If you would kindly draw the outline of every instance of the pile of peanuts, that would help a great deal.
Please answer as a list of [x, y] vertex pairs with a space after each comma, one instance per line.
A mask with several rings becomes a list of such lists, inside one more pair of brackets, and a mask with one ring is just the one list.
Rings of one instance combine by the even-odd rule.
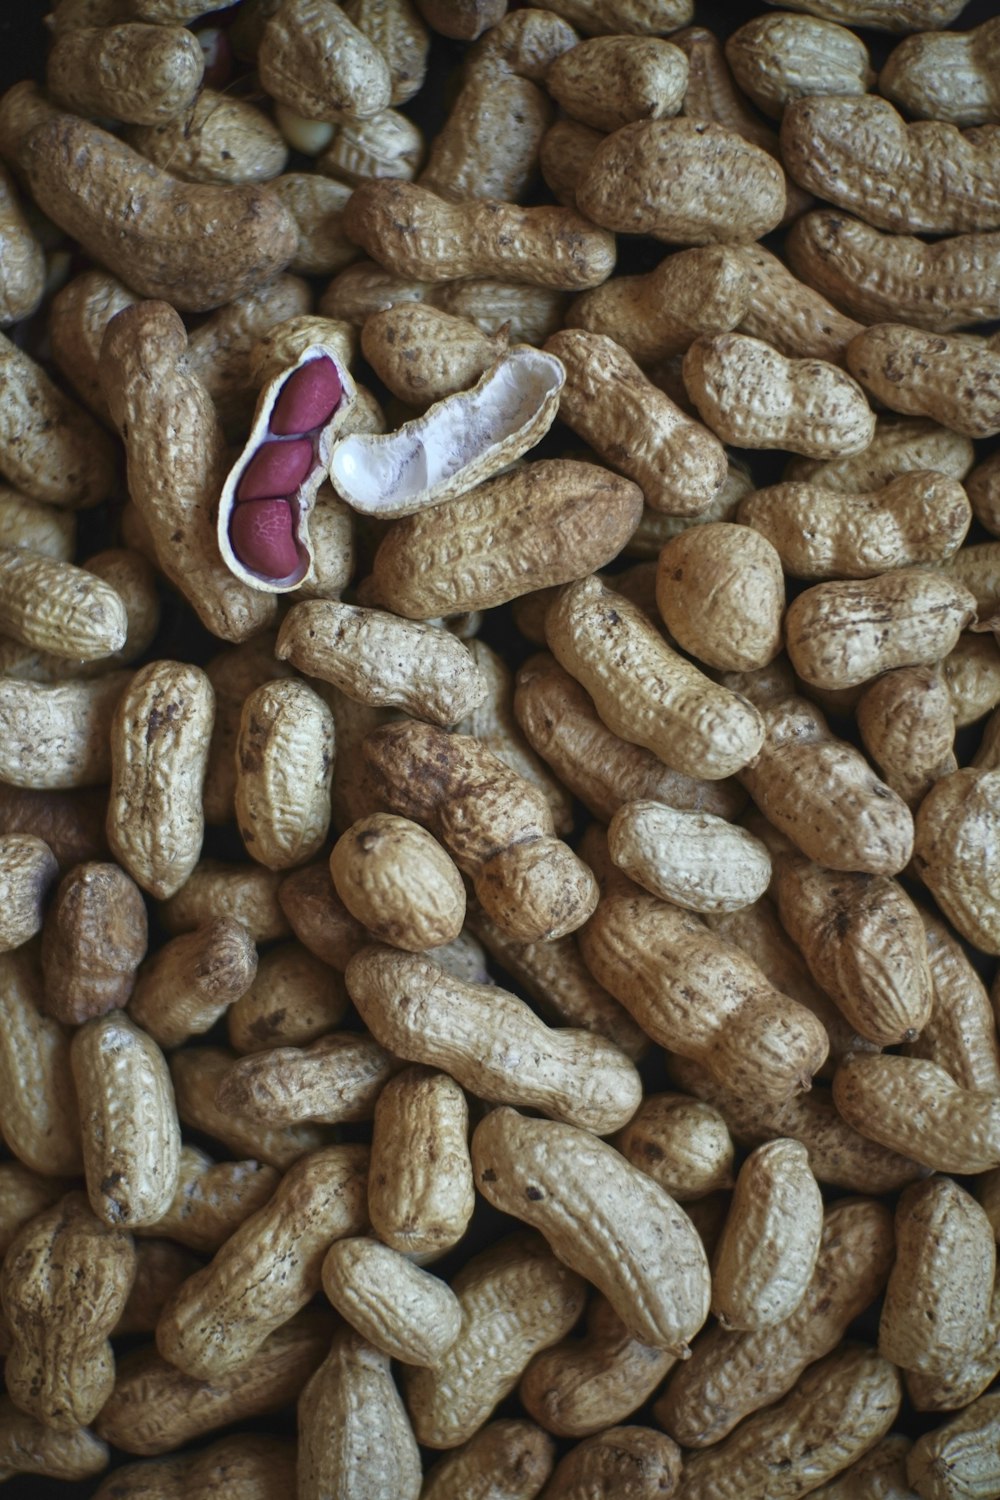
[[202, 0], [54, 0], [44, 75], [0, 95], [0, 861], [0, 1349], [0, 1477], [22, 1494], [124, 1500], [902, 1500], [1000, 1498], [1000, 983], [986, 989], [1000, 949], [1000, 450], [1000, 240], [1000, 16], [959, 31], [963, 0], [787, 0], [794, 10], [752, 4], [718, 36], [680, 0], [244, 0], [213, 16]]

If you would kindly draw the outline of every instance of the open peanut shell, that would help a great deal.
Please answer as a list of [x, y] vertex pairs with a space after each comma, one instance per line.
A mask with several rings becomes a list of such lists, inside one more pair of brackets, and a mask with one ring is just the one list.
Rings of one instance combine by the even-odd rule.
[[450, 395], [430, 407], [427, 412], [387, 435], [351, 434], [333, 446], [329, 477], [338, 494], [356, 511], [383, 519], [403, 517], [458, 497], [513, 463], [539, 441], [554, 421], [565, 376], [560, 359], [527, 345], [518, 345], [504, 353], [470, 389]]
[[220, 553], [233, 574], [249, 586], [267, 592], [286, 593], [315, 576], [309, 538], [309, 518], [319, 486], [325, 481], [336, 438], [356, 399], [356, 387], [335, 345], [319, 342], [307, 346], [293, 363], [267, 381], [260, 393], [248, 441], [224, 483], [219, 504], [217, 530]]

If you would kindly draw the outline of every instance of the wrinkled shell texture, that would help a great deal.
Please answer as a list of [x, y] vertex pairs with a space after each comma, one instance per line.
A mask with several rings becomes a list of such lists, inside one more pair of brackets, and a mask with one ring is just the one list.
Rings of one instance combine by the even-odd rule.
[[0, 1351], [0, 1478], [12, 1494], [108, 1500], [998, 1500], [1000, 1479], [1000, 268], [1000, 0], [170, 0], [11, 0], [0, 23]]

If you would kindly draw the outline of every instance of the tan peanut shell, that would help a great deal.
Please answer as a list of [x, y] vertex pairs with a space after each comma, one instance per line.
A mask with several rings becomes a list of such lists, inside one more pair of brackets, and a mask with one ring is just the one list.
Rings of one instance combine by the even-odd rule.
[[757, 530], [774, 545], [787, 572], [802, 579], [870, 577], [897, 568], [934, 566], [950, 559], [963, 542], [972, 517], [968, 499], [960, 482], [933, 471], [912, 471], [893, 480], [875, 492], [848, 494], [808, 483], [783, 483], [750, 492], [740, 503], [739, 522]]
[[556, 200], [565, 207], [572, 209], [576, 207], [576, 190], [597, 147], [604, 138], [604, 133], [569, 118], [559, 117], [547, 130], [538, 146], [538, 164], [545, 183]]
[[867, 1487], [870, 1494], [882, 1500], [912, 1500], [912, 1492], [907, 1484], [905, 1466], [907, 1456], [913, 1445], [911, 1438], [891, 1433], [879, 1441], [864, 1455], [851, 1464], [836, 1477], [813, 1492], [818, 1500], [849, 1500]]
[[426, 1473], [422, 1500], [534, 1500], [553, 1469], [555, 1446], [550, 1437], [533, 1423], [520, 1419], [506, 1419], [487, 1423], [465, 1444], [434, 1463]]
[[165, 1302], [179, 1284], [201, 1266], [197, 1256], [166, 1238], [151, 1236], [142, 1239], [135, 1247], [135, 1274], [127, 1299], [113, 1330], [113, 1336], [152, 1333]]
[[920, 416], [932, 416], [957, 432], [973, 438], [988, 438], [1000, 432], [1000, 353], [985, 342], [973, 342], [969, 336], [928, 332], [889, 321], [864, 330], [848, 346], [847, 362], [852, 373], [876, 398], [895, 411]]
[[959, 1087], [939, 1064], [928, 1060], [884, 1054], [855, 1055], [844, 1058], [834, 1079], [834, 1097], [840, 1114], [859, 1131], [891, 1149], [905, 1150], [912, 1158], [934, 1171], [968, 1174], [986, 1171], [1000, 1164], [1000, 1111], [995, 1095]]
[[597, 979], [624, 1005], [653, 1040], [679, 1054], [699, 1060], [715, 1076], [777, 1103], [805, 1087], [825, 1059], [829, 1042], [821, 1023], [802, 1005], [774, 989], [756, 964], [740, 949], [711, 932], [697, 916], [641, 890], [612, 865], [597, 838], [589, 838], [584, 848], [600, 873], [602, 892], [600, 904], [578, 939], [586, 964]]
[[78, 396], [104, 423], [109, 420], [107, 404], [101, 391], [99, 375], [99, 360], [101, 343], [106, 326], [115, 315], [139, 299], [118, 278], [101, 269], [93, 268], [70, 279], [53, 297], [49, 310], [48, 329], [53, 361]]
[[58, 872], [58, 864], [51, 850], [43, 840], [31, 834], [15, 834], [0, 835], [0, 951], [10, 951], [27, 942], [41, 930], [45, 897]]
[[[474, 1188], [467, 1141], [468, 1105], [460, 1086], [447, 1074], [420, 1067], [409, 1067], [386, 1084], [375, 1106], [368, 1194], [372, 1227], [380, 1239], [395, 1250], [413, 1255], [440, 1253], [461, 1239], [474, 1207]], [[403, 1138], [411, 1144], [408, 1151], [400, 1154], [397, 1142]]]
[[45, 1176], [77, 1176], [83, 1165], [76, 1097], [70, 1065], [70, 1037], [63, 1026], [40, 1011], [44, 994], [42, 974], [34, 947], [28, 946], [0, 955], [0, 1130], [9, 1149], [22, 1165]]
[[853, 1129], [838, 1111], [830, 1090], [814, 1084], [807, 1094], [794, 1094], [782, 1104], [773, 1104], [718, 1082], [700, 1062], [676, 1056], [670, 1060], [669, 1082], [718, 1109], [738, 1145], [750, 1148], [781, 1136], [801, 1141], [810, 1154], [810, 1164], [815, 1180], [846, 1189], [850, 1193], [873, 1193], [878, 1183], [880, 1193], [894, 1193], [925, 1175], [924, 1169], [911, 1158], [880, 1145]]
[[[192, 605], [207, 628], [224, 639], [236, 642], [249, 639], [273, 620], [275, 600], [237, 580], [219, 555], [211, 513], [222, 486], [229, 460], [223, 431], [209, 392], [187, 362], [187, 334], [178, 313], [163, 302], [144, 302], [121, 311], [105, 333], [101, 354], [101, 385], [115, 424], [125, 436], [130, 493], [150, 531], [160, 567]], [[189, 440], [181, 445], [173, 434], [183, 431]]]
[[160, 168], [187, 182], [235, 186], [262, 184], [278, 176], [287, 165], [288, 149], [275, 123], [253, 103], [204, 86], [188, 108], [170, 121], [148, 125], [136, 124], [124, 132], [127, 143]]
[[630, 1332], [639, 1339], [682, 1357], [687, 1343], [706, 1320], [710, 1290], [708, 1268], [701, 1242], [687, 1217], [666, 1192], [607, 1145], [567, 1125], [531, 1119], [505, 1107], [489, 1113], [473, 1133], [472, 1156], [477, 1185], [491, 1203], [540, 1229], [560, 1258], [583, 1275], [603, 1292]]
[[0, 273], [0, 326], [15, 323], [33, 312], [41, 298], [44, 286], [45, 264], [42, 249], [25, 217], [10, 172], [0, 165], [0, 244], [3, 250], [3, 269]]
[[371, 314], [362, 326], [361, 343], [365, 357], [394, 395], [411, 406], [423, 407], [476, 383], [497, 360], [509, 343], [501, 327], [493, 334], [484, 333], [468, 320], [419, 303], [402, 303]]
[[878, 1350], [903, 1369], [934, 1375], [960, 1363], [977, 1350], [989, 1312], [996, 1261], [996, 1243], [986, 1214], [972, 1196], [949, 1177], [936, 1176], [907, 1188], [901, 1196], [895, 1217], [896, 1261], [886, 1288], [879, 1326]]
[[275, 1412], [293, 1402], [329, 1350], [332, 1324], [318, 1307], [292, 1319], [270, 1334], [252, 1358], [236, 1370], [204, 1382], [185, 1374], [160, 1356], [153, 1345], [145, 1344], [119, 1359], [114, 1392], [95, 1423], [102, 1437], [127, 1453], [150, 1455], [173, 1452], [192, 1439], [235, 1422]]
[[727, 471], [726, 455], [719, 440], [698, 423], [693, 421], [647, 379], [627, 351], [605, 334], [567, 328], [547, 339], [545, 349], [560, 359], [567, 372], [559, 403], [559, 417], [603, 459], [640, 485], [647, 506], [671, 514], [693, 514], [705, 508], [724, 483]]
[[555, 207], [524, 208], [491, 200], [449, 204], [425, 188], [402, 182], [367, 183], [356, 190], [345, 213], [345, 226], [350, 237], [387, 269], [418, 280], [436, 282], [474, 277], [493, 277], [569, 291], [580, 290], [603, 283], [614, 267], [613, 236], [573, 211]]
[[108, 842], [119, 861], [141, 887], [160, 900], [174, 894], [185, 882], [200, 858], [204, 826], [201, 792], [214, 712], [214, 695], [204, 671], [182, 662], [158, 661], [138, 670], [118, 702], [111, 728], [112, 776], [108, 818]]
[[801, 1002], [820, 1020], [829, 1038], [829, 1052], [819, 1076], [831, 1076], [840, 1058], [848, 1051], [873, 1047], [854, 1030], [829, 997], [815, 982], [800, 951], [784, 931], [772, 899], [767, 895], [752, 905], [735, 912], [708, 915], [707, 921], [711, 929], [746, 952], [759, 966], [776, 989]]
[[[345, 975], [349, 994], [373, 1035], [397, 1057], [443, 1069], [482, 1099], [534, 1108], [579, 1128], [606, 1134], [624, 1125], [639, 1103], [641, 1091], [637, 1069], [615, 1045], [588, 1031], [546, 1027], [523, 1001], [495, 986], [470, 984], [453, 978], [425, 957], [373, 945], [352, 957]], [[483, 1045], [491, 1031], [495, 1038], [493, 1045]]]
[[914, 810], [936, 781], [958, 769], [954, 753], [955, 717], [943, 675], [936, 667], [900, 668], [875, 679], [862, 693], [857, 706], [858, 726], [868, 753], [884, 772], [887, 782]]
[[663, 900], [699, 913], [738, 909], [753, 903], [766, 891], [771, 875], [771, 860], [766, 848], [742, 828], [710, 815], [675, 810], [653, 801], [624, 802], [612, 819], [608, 830], [609, 850], [613, 862], [640, 886]]
[[38, 1474], [52, 1478], [72, 1481], [89, 1479], [101, 1473], [108, 1466], [109, 1452], [107, 1444], [99, 1439], [88, 1428], [76, 1428], [70, 1432], [57, 1432], [17, 1409], [8, 1396], [0, 1397], [0, 1481], [19, 1473]]
[[1000, 1395], [987, 1393], [972, 1402], [952, 1420], [918, 1438], [906, 1461], [906, 1476], [923, 1500], [962, 1500], [963, 1496], [985, 1496], [1000, 1485], [1000, 1462], [997, 1457], [997, 1436], [1000, 1425]]
[[458, 732], [476, 737], [493, 753], [513, 770], [536, 785], [543, 792], [551, 807], [556, 832], [565, 836], [573, 827], [572, 795], [561, 779], [552, 774], [531, 747], [516, 717], [514, 706], [515, 683], [513, 674], [500, 655], [482, 640], [476, 637], [467, 646], [488, 689], [483, 701], [456, 725]]
[[989, 1093], [1000, 1093], [1000, 1044], [989, 996], [964, 947], [943, 921], [921, 908], [920, 913], [925, 929], [934, 1000], [932, 1012], [919, 1037], [907, 1046], [907, 1055], [926, 1058], [939, 1064], [963, 1088]]
[[786, 663], [775, 663], [759, 672], [728, 676], [726, 684], [747, 697], [761, 713], [767, 732], [758, 757], [738, 773], [740, 780], [770, 824], [812, 859], [821, 860], [827, 868], [865, 871], [874, 874], [896, 874], [906, 865], [912, 852], [913, 824], [903, 800], [878, 779], [856, 747], [835, 738], [820, 708], [797, 693]]
[[677, 1201], [682, 1203], [734, 1185], [734, 1147], [724, 1119], [713, 1107], [683, 1094], [661, 1093], [647, 1095], [630, 1121], [613, 1142], [627, 1161], [651, 1177]]
[[251, 857], [271, 869], [283, 870], [314, 855], [326, 837], [330, 816], [330, 785], [335, 747], [334, 720], [325, 703], [310, 686], [298, 679], [283, 679], [265, 683], [252, 691], [244, 702], [236, 748], [237, 768], [233, 806], [243, 841]]
[[108, 721], [133, 674], [122, 669], [89, 679], [73, 679], [55, 684], [36, 683], [0, 677], [0, 775], [8, 785], [30, 789], [66, 789], [106, 785], [110, 777], [111, 754], [107, 729]]
[[95, 1215], [108, 1225], [126, 1228], [154, 1223], [166, 1212], [176, 1189], [179, 1175], [180, 1127], [169, 1071], [163, 1056], [153, 1040], [118, 1010], [85, 1022], [73, 1036], [70, 1057], [78, 1101], [87, 1190]]
[[257, 951], [246, 929], [233, 918], [220, 917], [188, 934], [183, 934], [165, 943], [142, 969], [130, 1002], [130, 1015], [164, 1049], [179, 1045], [190, 1036], [206, 1033], [228, 1007], [249, 989], [257, 972]]
[[601, 821], [609, 822], [619, 806], [631, 800], [653, 800], [679, 809], [722, 817], [733, 817], [741, 808], [740, 794], [731, 782], [702, 780], [670, 769], [654, 752], [613, 733], [598, 715], [592, 700], [580, 685], [552, 656], [541, 653], [531, 657], [518, 671], [514, 703], [517, 718], [534, 749], [550, 764], [564, 785]]
[[654, 1408], [655, 1418], [679, 1443], [695, 1448], [712, 1448], [750, 1414], [784, 1397], [808, 1366], [837, 1347], [850, 1324], [880, 1293], [892, 1267], [894, 1243], [891, 1212], [871, 1196], [841, 1200], [826, 1209], [818, 1259], [803, 1299], [787, 1320], [774, 1326], [747, 1332], [730, 1332], [714, 1324], [696, 1341], [690, 1360], [675, 1369]]
[[[417, 1441], [432, 1448], [455, 1448], [469, 1440], [487, 1420], [498, 1403], [513, 1390], [533, 1355], [562, 1339], [577, 1320], [585, 1302], [584, 1280], [556, 1257], [539, 1234], [522, 1232], [500, 1239], [465, 1262], [450, 1284], [462, 1307], [462, 1325], [458, 1337], [434, 1367], [407, 1369], [404, 1379], [406, 1400]], [[503, 1308], [503, 1337], [496, 1337], [497, 1309]]]
[[933, 998], [924, 931], [919, 913], [902, 886], [889, 876], [830, 870], [796, 855], [779, 853], [776, 858], [774, 892], [783, 926], [804, 955], [813, 976], [860, 1035], [882, 1047], [914, 1039], [931, 1014]]
[[[943, 333], [996, 318], [997, 313], [996, 266], [1000, 243], [995, 232], [949, 236], [929, 243], [916, 236], [882, 231], [835, 209], [819, 209], [804, 215], [790, 229], [785, 250], [796, 275], [843, 310], [864, 322], [893, 322]], [[844, 344], [862, 331], [855, 323]]]
[[8, 1161], [0, 1165], [0, 1254], [5, 1255], [11, 1243], [24, 1225], [52, 1206], [64, 1195], [65, 1183], [60, 1178], [47, 1177], [14, 1161]]
[[46, 1425], [66, 1433], [87, 1425], [96, 1416], [114, 1387], [114, 1361], [108, 1337], [126, 1302], [136, 1267], [132, 1239], [120, 1230], [110, 1229], [93, 1216], [83, 1193], [72, 1193], [32, 1221], [19, 1233], [5, 1259], [0, 1285], [4, 1314], [11, 1328], [12, 1345], [6, 1357], [5, 1376], [8, 1391], [20, 1408]]
[[741, 250], [737, 251], [727, 246], [708, 246], [679, 251], [665, 257], [654, 270], [638, 276], [616, 276], [573, 300], [565, 317], [566, 328], [580, 328], [612, 338], [642, 367], [684, 352], [697, 337], [725, 332], [739, 325], [749, 310], [749, 285]]
[[328, 1033], [306, 1048], [280, 1047], [255, 1052], [234, 1063], [221, 1080], [215, 1094], [216, 1106], [245, 1120], [258, 1120], [269, 1125], [291, 1125], [310, 1120], [328, 1124], [370, 1117], [379, 1092], [398, 1065], [367, 1036], [350, 1033]]
[[549, 646], [560, 663], [592, 697], [599, 714], [613, 732], [652, 751], [670, 767], [686, 775], [721, 780], [755, 757], [763, 738], [763, 724], [757, 711], [742, 699], [717, 686], [667, 645], [641, 610], [591, 576], [563, 589], [551, 605], [545, 622]]
[[956, 729], [961, 729], [980, 720], [994, 709], [1000, 699], [1000, 653], [993, 635], [968, 631], [961, 634], [953, 649], [941, 662], [941, 670], [954, 712]]
[[115, 863], [93, 861], [71, 867], [60, 883], [48, 912], [42, 934], [41, 955], [45, 986], [42, 1008], [62, 1022], [78, 1023], [127, 1003], [135, 983], [136, 971], [147, 950], [147, 916], [141, 893], [129, 876]]
[[632, 234], [647, 234], [672, 244], [743, 243], [753, 241], [777, 226], [785, 211], [785, 185], [781, 167], [764, 151], [725, 127], [704, 121], [681, 118], [628, 123], [606, 138], [593, 155], [575, 195], [580, 212], [607, 229]]
[[369, 117], [389, 105], [392, 88], [388, 64], [376, 45], [336, 6], [325, 0], [289, 0], [267, 19], [261, 40], [258, 66], [263, 87], [273, 98], [307, 119], [331, 120]]
[[162, 1235], [201, 1254], [212, 1255], [245, 1218], [262, 1207], [277, 1187], [280, 1175], [276, 1169], [254, 1160], [214, 1162], [201, 1148], [182, 1144], [177, 1188], [166, 1213], [148, 1230], [139, 1228], [138, 1233]]
[[[271, 948], [261, 958], [253, 984], [228, 1010], [227, 1027], [230, 1043], [238, 1053], [251, 1053], [277, 1046], [303, 1046], [323, 1036], [342, 1022], [348, 1003], [341, 976], [300, 942], [287, 942]], [[341, 958], [340, 971], [346, 964], [352, 952], [369, 940], [366, 930], [358, 929], [357, 936]]]
[[467, 646], [439, 626], [421, 621], [403, 620], [383, 610], [366, 609], [330, 600], [313, 600], [294, 605], [282, 624], [275, 650], [279, 660], [289, 660], [298, 670], [331, 683], [350, 698], [378, 707], [396, 707], [411, 715], [441, 725], [454, 725], [481, 703], [486, 687]]
[[403, 0], [348, 0], [343, 8], [349, 19], [381, 52], [389, 65], [392, 87], [391, 103], [396, 104], [404, 103], [418, 91], [424, 81], [430, 37], [414, 7]]
[[276, 677], [291, 675], [290, 669], [277, 661], [274, 655], [275, 637], [269, 631], [239, 646], [227, 648], [209, 659], [204, 668], [215, 697], [215, 712], [203, 786], [202, 800], [206, 824], [213, 825], [227, 822], [232, 818], [236, 768], [235, 750], [243, 702], [254, 689]]
[[414, 1265], [406, 1256], [373, 1238], [360, 1237], [338, 1240], [323, 1259], [322, 1288], [335, 1309], [371, 1344], [389, 1357], [410, 1365], [433, 1365], [458, 1337], [462, 1319], [460, 1304], [445, 1282]]
[[[322, 1259], [334, 1239], [363, 1231], [366, 1224], [365, 1189], [368, 1149], [359, 1145], [344, 1145], [312, 1152], [288, 1170], [269, 1203], [241, 1223], [208, 1266], [180, 1286], [161, 1316], [156, 1335], [159, 1352], [193, 1378], [213, 1380], [248, 1363], [268, 1337], [302, 1309], [319, 1288]], [[253, 1299], [246, 1299], [246, 1286], [254, 1284]], [[224, 1340], [219, 1340], [218, 1329], [225, 1328]]]
[[962, 630], [975, 618], [975, 598], [968, 589], [944, 575], [926, 569], [904, 568], [865, 579], [820, 583], [800, 594], [790, 605], [785, 618], [786, 648], [795, 671], [808, 684], [822, 688], [852, 687], [895, 667], [934, 663], [953, 649]]
[[296, 1494], [300, 1500], [321, 1500], [335, 1493], [371, 1500], [390, 1495], [402, 1500], [419, 1500], [422, 1478], [420, 1456], [407, 1413], [392, 1376], [389, 1357], [349, 1328], [336, 1333], [329, 1355], [301, 1394], [297, 1408], [299, 1433]]
[[809, 1369], [789, 1396], [771, 1410], [754, 1415], [734, 1434], [715, 1447], [687, 1459], [677, 1500], [690, 1500], [711, 1495], [719, 1500], [735, 1500], [739, 1496], [767, 1494], [770, 1500], [801, 1495], [804, 1487], [834, 1476], [888, 1432], [901, 1406], [902, 1386], [897, 1368], [872, 1350], [858, 1344], [846, 1344]]
[[0, 476], [35, 500], [76, 509], [89, 508], [106, 499], [113, 483], [114, 457], [107, 435], [78, 404], [62, 392], [31, 356], [0, 333], [0, 393], [3, 402], [0, 417]]
[[109, 117], [130, 123], [153, 125], [181, 116], [198, 91], [204, 70], [204, 60], [196, 37], [186, 28], [152, 26], [136, 22], [104, 27], [82, 27], [58, 36], [49, 54], [46, 67], [46, 84], [55, 103], [77, 114]]
[[923, 32], [903, 40], [892, 50], [879, 75], [879, 92], [916, 118], [944, 121], [963, 127], [1000, 122], [1000, 100], [996, 93], [995, 68], [1000, 31], [993, 17], [967, 31]]
[[701, 1063], [678, 1057], [671, 1058], [668, 1075], [672, 1084], [713, 1105], [723, 1116], [737, 1144], [748, 1148], [778, 1137], [798, 1138], [809, 1150], [811, 1168], [818, 1181], [858, 1193], [893, 1192], [925, 1174], [924, 1169], [910, 1157], [875, 1143], [849, 1125], [835, 1106], [830, 1089], [815, 1085], [808, 1092], [794, 1095], [778, 1105], [718, 1082]]
[[171, 1071], [179, 1116], [184, 1124], [220, 1142], [235, 1156], [259, 1160], [284, 1172], [301, 1157], [330, 1143], [330, 1130], [312, 1124], [278, 1127], [225, 1114], [215, 1103], [215, 1094], [222, 1077], [235, 1059], [234, 1054], [222, 1047], [202, 1046], [179, 1049], [171, 1056]]
[[856, 97], [809, 97], [790, 103], [783, 116], [780, 139], [784, 165], [797, 183], [836, 206], [858, 214], [872, 226], [897, 232], [950, 234], [1000, 228], [1000, 179], [997, 174], [997, 142], [987, 130], [963, 136], [952, 124], [923, 120], [908, 125], [888, 101], [870, 93]]
[[598, 895], [590, 870], [555, 834], [551, 808], [543, 793], [474, 740], [410, 720], [386, 725], [366, 736], [362, 747], [373, 787], [384, 806], [427, 827], [451, 855], [460, 870], [469, 875], [480, 903], [514, 940], [554, 940], [578, 928], [592, 912]]
[[787, 103], [797, 98], [827, 94], [848, 95], [865, 93], [875, 81], [865, 44], [844, 26], [838, 26], [815, 16], [781, 13], [761, 16], [742, 25], [726, 42], [726, 57], [741, 89], [765, 113], [779, 120]]
[[465, 888], [457, 867], [437, 841], [419, 825], [393, 814], [377, 814], [352, 825], [333, 847], [330, 866], [335, 888], [348, 910], [377, 940], [417, 953], [451, 941], [461, 932], [466, 908]]
[[875, 417], [858, 382], [836, 366], [818, 359], [788, 359], [764, 341], [737, 332], [695, 340], [684, 357], [683, 377], [687, 392], [707, 426], [724, 441], [745, 448], [784, 448], [811, 458], [830, 459], [861, 452], [871, 442], [875, 429]]
[[933, 469], [962, 481], [975, 461], [975, 452], [971, 440], [929, 419], [887, 415], [876, 419], [875, 434], [869, 446], [858, 454], [824, 462], [798, 457], [791, 458], [786, 465], [784, 478], [789, 481], [814, 483], [848, 493], [857, 493], [880, 488], [903, 473], [918, 469]]
[[[552, 120], [553, 106], [545, 91], [534, 82], [504, 70], [480, 71], [470, 59], [469, 72], [443, 125], [430, 144], [427, 163], [419, 178], [419, 185], [450, 201], [486, 200], [519, 203], [526, 197], [535, 176], [540, 141]], [[507, 126], [501, 133], [495, 129], [495, 119], [504, 118]]]
[[917, 812], [913, 866], [961, 935], [987, 953], [1000, 953], [1000, 910], [995, 893], [995, 862], [1000, 772], [967, 767], [944, 776], [931, 788]]
[[971, 1348], [963, 1351], [955, 1361], [931, 1373], [920, 1371], [906, 1371], [907, 1392], [918, 1411], [953, 1411], [967, 1406], [991, 1385], [1000, 1369], [1000, 1288], [994, 1276], [992, 1295], [986, 1320], [973, 1337]]
[[145, 1500], [152, 1486], [158, 1500], [210, 1500], [226, 1486], [235, 1500], [279, 1500], [295, 1487], [295, 1446], [286, 1441], [261, 1434], [238, 1433], [221, 1439], [202, 1450], [152, 1461], [142, 1461], [116, 1469], [95, 1493], [96, 1500]]
[[473, 905], [467, 914], [467, 931], [470, 927], [494, 959], [535, 1002], [544, 1018], [603, 1035], [636, 1062], [649, 1050], [649, 1039], [636, 1022], [594, 979], [587, 970], [572, 934], [557, 940], [523, 943], [512, 939], [477, 905]]
[[630, 1334], [605, 1298], [598, 1295], [590, 1301], [585, 1338], [569, 1338], [536, 1355], [523, 1375], [517, 1393], [526, 1410], [548, 1431], [563, 1437], [584, 1437], [625, 1419], [642, 1405], [675, 1362], [674, 1354], [640, 1341]]
[[740, 1169], [724, 1229], [712, 1262], [712, 1311], [724, 1328], [754, 1330], [784, 1323], [804, 1297], [815, 1268], [821, 1244], [823, 1205], [818, 1186], [810, 1169], [807, 1149], [799, 1142], [788, 1139], [771, 1141], [752, 1152]]
[[88, 661], [111, 656], [120, 650], [126, 640], [127, 620], [124, 602], [112, 587], [84, 569], [20, 549], [0, 549], [0, 587], [3, 591], [0, 606], [0, 630], [25, 644], [69, 658]]
[[500, 604], [529, 591], [566, 581], [611, 560], [634, 531], [642, 512], [642, 495], [638, 486], [596, 465], [551, 458], [532, 462], [503, 474], [448, 504], [447, 511], [418, 514], [394, 524], [383, 538], [373, 562], [373, 574], [380, 605], [412, 619], [424, 619]]
[[[843, 365], [847, 344], [861, 329], [861, 324], [837, 310], [808, 277], [799, 278], [776, 256], [759, 244], [740, 246], [739, 255], [747, 278], [748, 307], [740, 326], [740, 332], [767, 342], [788, 358], [814, 358]], [[801, 214], [796, 224], [809, 216]], [[796, 231], [793, 223], [788, 238]]]
[[22, 547], [45, 556], [69, 562], [75, 554], [76, 518], [74, 513], [33, 499], [6, 485], [0, 485], [0, 545], [7, 547]]
[[[227, 302], [276, 275], [292, 257], [296, 240], [295, 224], [278, 200], [258, 186], [236, 187], [183, 183], [98, 126], [67, 114], [58, 113], [27, 135], [20, 157], [34, 200], [58, 225], [81, 242], [92, 256], [146, 298], [175, 298], [184, 311], [206, 310]], [[171, 238], [160, 226], [182, 213], [190, 232]]]
[[710, 522], [689, 528], [667, 542], [661, 550], [656, 578], [656, 604], [671, 637], [699, 661], [722, 670], [750, 670], [767, 665], [781, 651], [785, 590], [781, 559], [769, 540], [746, 525], [725, 521]]
[[175, 895], [159, 905], [158, 913], [165, 930], [172, 935], [192, 930], [217, 916], [228, 915], [241, 922], [257, 943], [289, 936], [290, 928], [278, 902], [277, 893], [281, 880], [280, 874], [252, 864], [203, 859]]
[[623, 1500], [653, 1500], [657, 1496], [675, 1493], [681, 1470], [681, 1454], [674, 1442], [652, 1428], [635, 1425], [612, 1427], [578, 1444], [561, 1459], [544, 1493], [548, 1500], [583, 1500], [587, 1495], [616, 1493]]
[[682, 104], [688, 78], [687, 59], [672, 43], [653, 38], [608, 37], [585, 41], [562, 53], [546, 72], [545, 83], [550, 94], [569, 116], [599, 131], [610, 132], [632, 122], [677, 114]]

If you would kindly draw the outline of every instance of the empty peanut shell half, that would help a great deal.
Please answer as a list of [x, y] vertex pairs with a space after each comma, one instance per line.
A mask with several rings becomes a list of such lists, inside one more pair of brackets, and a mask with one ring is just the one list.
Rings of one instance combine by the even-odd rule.
[[220, 499], [217, 532], [221, 554], [228, 568], [245, 584], [265, 592], [283, 593], [294, 589], [315, 574], [307, 524], [317, 491], [325, 479], [336, 432], [355, 401], [355, 385], [334, 346], [318, 343], [304, 349], [295, 364], [269, 379], [260, 393], [248, 442], [224, 483]]
[[330, 464], [330, 476], [335, 489], [355, 510], [382, 518], [402, 517], [458, 497], [512, 463], [538, 442], [554, 421], [565, 376], [561, 361], [528, 345], [519, 345], [504, 354], [474, 386], [435, 403], [426, 413], [387, 435], [352, 434], [335, 445]]

